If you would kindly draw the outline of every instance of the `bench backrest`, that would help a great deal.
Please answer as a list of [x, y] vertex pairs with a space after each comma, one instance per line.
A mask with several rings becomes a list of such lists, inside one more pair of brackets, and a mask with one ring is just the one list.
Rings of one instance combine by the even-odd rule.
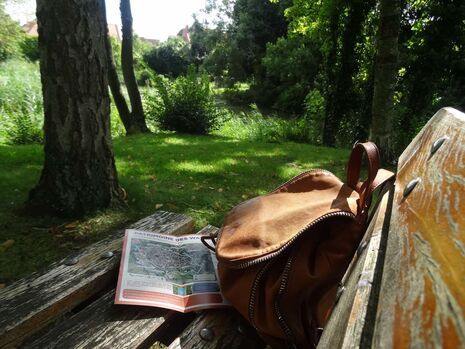
[[465, 200], [465, 114], [451, 108], [443, 108], [435, 115], [415, 138], [400, 157], [395, 186], [384, 198], [366, 234], [367, 246], [354, 261], [355, 265], [344, 281], [345, 289], [322, 336], [319, 347], [325, 348], [350, 347], [449, 347], [453, 348], [465, 346]]

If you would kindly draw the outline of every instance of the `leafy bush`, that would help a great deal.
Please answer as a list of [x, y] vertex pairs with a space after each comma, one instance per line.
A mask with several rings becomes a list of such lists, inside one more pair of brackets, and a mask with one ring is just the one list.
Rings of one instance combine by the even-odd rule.
[[42, 141], [43, 107], [39, 68], [37, 64], [19, 60], [10, 60], [0, 64], [0, 123], [1, 127], [0, 132], [4, 141], [15, 144], [24, 144]]
[[186, 73], [188, 69], [188, 45], [180, 38], [170, 38], [167, 42], [160, 46], [154, 48], [143, 55], [143, 58], [146, 64], [157, 73], [173, 77], [177, 77]]
[[180, 77], [173, 81], [157, 77], [156, 82], [158, 93], [152, 91], [145, 94], [145, 103], [148, 114], [157, 120], [161, 129], [194, 134], [207, 134], [218, 126], [219, 117], [219, 112], [213, 97], [208, 76], [203, 74], [201, 75], [197, 74], [193, 68], [190, 68], [186, 77]]
[[38, 43], [38, 37], [30, 36], [25, 36], [25, 37], [20, 44], [20, 47], [24, 57], [33, 62], [37, 61], [40, 59], [40, 55]]

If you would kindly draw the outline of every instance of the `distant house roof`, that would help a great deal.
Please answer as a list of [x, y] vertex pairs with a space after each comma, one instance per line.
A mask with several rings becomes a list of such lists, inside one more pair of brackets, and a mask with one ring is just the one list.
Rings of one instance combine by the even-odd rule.
[[117, 25], [118, 24], [108, 24], [108, 32], [110, 37], [114, 37], [115, 38], [119, 41], [121, 41], [121, 38], [119, 29]]
[[27, 34], [31, 36], [38, 36], [38, 29], [37, 20], [32, 20], [23, 25], [22, 28], [25, 32]]
[[[28, 22], [22, 26], [22, 28], [25, 32], [27, 35], [34, 36], [38, 36], [38, 29], [37, 20], [35, 19], [33, 20]], [[109, 36], [112, 37], [116, 38], [117, 40], [121, 41], [121, 38], [119, 30], [117, 24], [108, 24], [108, 28]]]
[[184, 28], [179, 31], [178, 36], [181, 36], [185, 42], [189, 44], [191, 43], [189, 29], [187, 24]]

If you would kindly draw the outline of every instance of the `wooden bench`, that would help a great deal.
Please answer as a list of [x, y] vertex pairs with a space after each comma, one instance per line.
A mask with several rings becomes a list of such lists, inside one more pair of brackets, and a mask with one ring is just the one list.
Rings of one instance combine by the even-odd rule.
[[[319, 348], [398, 347], [465, 347], [465, 206], [461, 200], [465, 200], [465, 116], [452, 109], [444, 109], [436, 114], [400, 157], [396, 185], [384, 194], [357, 252], [342, 282], [339, 300], [323, 333], [319, 344]], [[120, 231], [70, 257], [51, 265], [47, 272], [33, 275], [10, 285], [0, 291], [0, 347], [51, 348], [221, 348], [261, 348], [266, 347], [252, 328], [233, 310], [213, 310], [184, 314], [160, 308], [117, 305], [113, 303], [123, 232]], [[134, 224], [132, 228], [178, 235], [192, 232], [192, 220], [184, 215], [158, 211], [152, 215]], [[409, 194], [405, 190], [411, 180], [421, 178]], [[198, 233], [216, 232], [216, 227], [207, 226]], [[432, 151], [432, 145], [439, 139], [444, 139], [443, 144]]]

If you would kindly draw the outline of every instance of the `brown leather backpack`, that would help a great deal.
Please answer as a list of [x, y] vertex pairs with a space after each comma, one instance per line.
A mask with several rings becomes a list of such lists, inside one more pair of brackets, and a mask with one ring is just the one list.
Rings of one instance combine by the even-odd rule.
[[[316, 170], [305, 172], [295, 177], [268, 194], [248, 200], [233, 208], [226, 218], [217, 238], [208, 236], [215, 242], [221, 288], [224, 295], [232, 304], [257, 330], [264, 339], [274, 347], [286, 347], [309, 348], [317, 344], [319, 333], [324, 326], [335, 303], [337, 287], [350, 262], [365, 231], [369, 207], [373, 190], [392, 176], [391, 171], [379, 170], [379, 155], [377, 147], [372, 143], [357, 143], [352, 152], [348, 166], [346, 184], [327, 170]], [[367, 154], [368, 178], [364, 183], [359, 183], [359, 178], [363, 154]]]

